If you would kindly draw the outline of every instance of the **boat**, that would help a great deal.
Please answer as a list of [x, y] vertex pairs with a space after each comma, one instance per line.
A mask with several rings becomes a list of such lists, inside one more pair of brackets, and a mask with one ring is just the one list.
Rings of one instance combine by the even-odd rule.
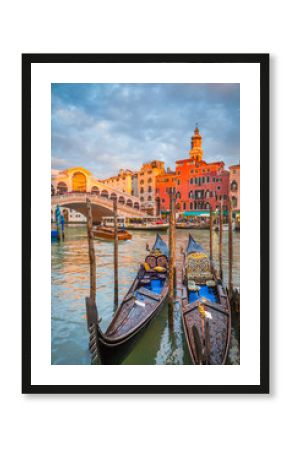
[[231, 332], [231, 311], [228, 297], [221, 280], [217, 277], [216, 272], [212, 263], [202, 247], [189, 235], [187, 250], [184, 255], [183, 274], [182, 318], [185, 335], [192, 363], [196, 365], [225, 365], [229, 348]]
[[177, 222], [176, 225], [176, 229], [189, 229], [202, 230], [211, 228], [209, 223], [187, 223]]
[[[222, 227], [222, 230], [225, 231], [229, 231], [229, 225], [228, 223], [224, 223]], [[219, 224], [215, 226], [214, 231], [218, 232], [220, 228]], [[232, 230], [236, 229], [235, 228], [234, 223], [232, 223]]]
[[234, 225], [234, 231], [240, 232], [240, 222], [235, 222]]
[[[169, 224], [165, 222], [159, 217], [148, 216], [143, 218], [137, 217], [118, 217], [118, 227], [123, 228], [127, 230], [132, 230], [153, 231], [159, 231], [168, 230]], [[109, 228], [114, 226], [114, 218], [110, 216], [107, 216], [102, 218], [102, 226], [109, 227]]]
[[[112, 228], [104, 227], [100, 226], [93, 229], [93, 235], [95, 239], [108, 240], [114, 240], [115, 236], [114, 229]], [[132, 235], [125, 230], [123, 229], [118, 229], [118, 240], [123, 241], [132, 239]]]
[[105, 364], [112, 360], [116, 355], [122, 353], [127, 346], [140, 331], [144, 329], [152, 319], [161, 309], [168, 295], [168, 249], [167, 245], [162, 239], [158, 233], [156, 240], [149, 254], [145, 257], [145, 262], [141, 264], [137, 274], [129, 290], [123, 299], [106, 331], [103, 333], [98, 324], [98, 335], [99, 349], [102, 362]]
[[59, 240], [59, 235], [58, 230], [54, 229], [52, 229], [51, 232], [51, 240], [55, 241], [58, 240]]

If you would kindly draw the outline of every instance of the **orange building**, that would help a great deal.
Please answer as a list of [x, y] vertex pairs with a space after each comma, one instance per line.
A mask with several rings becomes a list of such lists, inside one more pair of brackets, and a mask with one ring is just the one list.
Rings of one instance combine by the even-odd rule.
[[176, 188], [176, 173], [167, 168], [167, 172], [156, 177], [156, 213], [158, 214], [169, 211], [170, 206], [170, 202], [169, 195], [172, 189]]
[[240, 210], [240, 164], [236, 165], [233, 165], [229, 167], [230, 172], [229, 181], [229, 195], [231, 202], [232, 208], [234, 215], [239, 214]]
[[158, 176], [157, 190], [156, 195], [160, 199], [161, 211], [165, 211], [169, 209], [168, 188], [175, 187], [176, 193], [176, 207], [179, 212], [185, 212], [207, 210], [211, 207], [213, 210], [220, 206], [222, 201], [224, 211], [228, 209], [229, 177], [229, 172], [224, 169], [224, 162], [221, 161], [209, 163], [203, 160], [202, 138], [196, 126], [191, 142], [191, 147], [189, 153], [189, 158], [176, 161], [176, 169], [175, 174], [167, 174], [162, 177]]
[[156, 160], [143, 164], [138, 174], [138, 188], [139, 196], [140, 200], [141, 210], [146, 212], [150, 215], [156, 215], [158, 209], [155, 201], [156, 185], [156, 178], [160, 175], [164, 174], [165, 170], [164, 167], [164, 162]]

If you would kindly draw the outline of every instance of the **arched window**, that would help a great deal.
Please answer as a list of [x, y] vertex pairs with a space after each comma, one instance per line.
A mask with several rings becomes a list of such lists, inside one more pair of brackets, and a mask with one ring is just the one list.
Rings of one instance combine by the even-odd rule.
[[98, 195], [99, 195], [100, 192], [98, 187], [97, 186], [93, 186], [91, 189], [91, 194]]
[[142, 202], [144, 202], [144, 197], [142, 195], [140, 198], [141, 203]]
[[152, 201], [152, 197], [150, 196], [148, 196], [148, 201]]
[[133, 207], [133, 203], [131, 199], [128, 199], [126, 204], [128, 205], [126, 206]]
[[148, 188], [148, 192], [152, 192], [152, 186], [149, 186]]
[[235, 182], [234, 180], [231, 184], [231, 191], [237, 191], [238, 187], [236, 180]]
[[144, 188], [142, 186], [140, 189], [140, 193], [143, 194], [144, 192]]
[[144, 180], [143, 179], [140, 181], [140, 185], [143, 185], [144, 184]]
[[206, 205], [206, 209], [210, 209], [210, 205], [207, 201]]
[[191, 201], [190, 206], [190, 210], [194, 209], [193, 208], [193, 203]]
[[109, 197], [108, 191], [106, 190], [104, 190], [101, 192], [101, 196], [107, 198]]
[[181, 194], [182, 193], [178, 192], [176, 194], [176, 199], [180, 199], [181, 198]]
[[180, 210], [180, 203], [177, 203], [176, 205], [176, 209], [179, 210]]
[[151, 176], [148, 180], [148, 184], [152, 183], [152, 179]]
[[237, 198], [233, 196], [232, 199], [232, 207], [235, 208], [237, 207]]
[[66, 184], [67, 183], [61, 182], [60, 181], [57, 185], [57, 193], [58, 195], [62, 195], [68, 192], [68, 188]]
[[74, 192], [86, 192], [86, 177], [83, 173], [79, 172], [75, 172], [73, 175], [72, 179], [73, 189]]
[[120, 196], [118, 200], [118, 201], [120, 204], [124, 204], [125, 202], [125, 200], [123, 196]]

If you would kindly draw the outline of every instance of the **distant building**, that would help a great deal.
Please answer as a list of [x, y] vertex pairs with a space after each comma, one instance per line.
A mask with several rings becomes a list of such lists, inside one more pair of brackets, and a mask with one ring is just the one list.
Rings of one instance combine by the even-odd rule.
[[176, 168], [175, 172], [169, 171], [158, 176], [156, 180], [156, 198], [160, 205], [161, 212], [169, 212], [169, 195], [170, 189], [174, 188], [176, 193], [176, 208], [180, 213], [185, 212], [215, 209], [219, 207], [221, 203], [225, 212], [228, 208], [229, 178], [229, 172], [224, 169], [224, 162], [220, 161], [207, 163], [203, 158], [202, 137], [200, 134], [197, 126], [191, 141], [191, 147], [189, 153], [189, 158], [176, 161]]
[[[86, 223], [87, 219], [84, 215], [79, 212], [78, 212], [73, 209], [60, 207], [61, 214], [63, 214], [65, 222], [66, 223]], [[52, 222], [55, 222], [55, 208], [54, 206], [51, 210], [51, 218]]]
[[229, 167], [230, 172], [229, 181], [229, 195], [232, 207], [233, 213], [234, 216], [240, 212], [240, 164], [236, 164], [238, 165], [233, 165]]
[[61, 171], [53, 170], [51, 176], [51, 187], [52, 195], [61, 194], [65, 194], [71, 192], [89, 192], [94, 191], [94, 187], [96, 180], [93, 176], [91, 172], [81, 167], [76, 167]]
[[126, 194], [137, 196], [134, 192], [133, 182], [134, 176], [135, 178], [135, 173], [130, 170], [126, 169], [127, 170], [121, 169], [120, 170], [118, 174], [118, 175], [110, 177], [106, 179], [102, 180], [99, 180], [104, 184], [109, 186], [112, 188], [117, 190], [121, 192], [128, 193]]
[[141, 211], [145, 211], [149, 215], [156, 215], [157, 211], [157, 207], [155, 199], [156, 187], [156, 180], [158, 176], [165, 173], [164, 162], [156, 160], [143, 164], [138, 174], [138, 192], [139, 194]]
[[132, 176], [132, 195], [136, 197], [139, 197], [139, 193], [138, 178], [138, 172], [134, 172]]
[[224, 169], [225, 164], [221, 161], [208, 163], [203, 159], [202, 138], [196, 126], [191, 142], [191, 148], [189, 152], [190, 158], [176, 161], [176, 207], [179, 212], [202, 210], [207, 210], [211, 207], [214, 211], [222, 203], [224, 211], [228, 209], [228, 198], [229, 172]]
[[170, 199], [169, 195], [172, 190], [176, 188], [176, 173], [172, 171], [168, 168], [166, 172], [156, 177], [156, 204], [157, 214], [160, 213], [169, 211], [170, 205]]

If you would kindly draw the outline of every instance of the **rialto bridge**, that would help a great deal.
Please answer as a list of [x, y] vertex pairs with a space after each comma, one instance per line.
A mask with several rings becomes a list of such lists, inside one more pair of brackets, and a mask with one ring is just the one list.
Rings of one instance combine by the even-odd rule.
[[113, 201], [117, 198], [118, 210], [118, 215], [126, 217], [144, 217], [145, 213], [140, 210], [140, 203], [139, 198], [117, 190], [103, 184], [93, 177], [91, 173], [85, 169], [79, 167], [70, 169], [52, 175], [51, 188], [51, 205], [53, 209], [58, 205], [65, 208], [71, 208], [87, 216], [86, 199], [90, 197], [92, 208], [93, 222], [100, 222], [103, 216], [111, 216], [113, 212]]

